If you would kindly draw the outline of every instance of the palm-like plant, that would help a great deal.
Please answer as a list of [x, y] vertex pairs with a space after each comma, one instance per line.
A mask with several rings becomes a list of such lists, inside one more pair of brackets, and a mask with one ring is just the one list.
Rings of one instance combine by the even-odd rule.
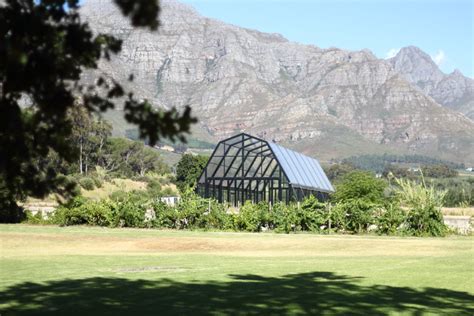
[[422, 174], [421, 184], [411, 180], [401, 179], [396, 179], [396, 183], [398, 184], [398, 188], [396, 192], [396, 196], [402, 205], [408, 209], [406, 224], [406, 228], [411, 234], [420, 235], [441, 236], [446, 233], [447, 228], [443, 221], [441, 210], [447, 192], [437, 190], [431, 186], [427, 186], [424, 178]]

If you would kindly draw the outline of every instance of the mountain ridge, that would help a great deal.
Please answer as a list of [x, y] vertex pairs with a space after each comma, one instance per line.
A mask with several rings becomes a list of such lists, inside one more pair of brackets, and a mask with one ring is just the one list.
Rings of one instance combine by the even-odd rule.
[[[124, 80], [129, 73], [135, 73], [135, 82], [129, 85], [138, 95], [166, 108], [190, 105], [200, 121], [196, 129], [202, 137], [215, 140], [243, 131], [280, 142], [309, 154], [332, 158], [360, 152], [391, 152], [427, 154], [449, 159], [474, 161], [474, 123], [465, 116], [442, 106], [418, 87], [405, 78], [407, 72], [398, 73], [392, 65], [392, 61], [379, 59], [370, 50], [348, 51], [336, 48], [323, 49], [316, 46], [294, 43], [277, 34], [270, 34], [243, 28], [200, 16], [194, 9], [175, 1], [162, 2], [161, 26], [156, 33], [132, 29], [108, 0], [86, 1], [80, 12], [95, 30], [112, 34], [124, 40], [122, 53], [110, 62], [102, 62], [99, 68], [113, 78]], [[94, 79], [94, 73], [85, 76], [86, 80]]]

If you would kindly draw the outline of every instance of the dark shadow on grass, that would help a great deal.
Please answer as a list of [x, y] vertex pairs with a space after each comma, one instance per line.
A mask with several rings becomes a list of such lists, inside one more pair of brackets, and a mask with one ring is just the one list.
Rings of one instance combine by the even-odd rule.
[[370, 315], [378, 315], [402, 312], [411, 315], [421, 315], [425, 313], [434, 313], [448, 315], [474, 315], [474, 296], [468, 293], [443, 289], [429, 288], [418, 290], [406, 287], [396, 287], [376, 285], [372, 286], [358, 284], [360, 279], [327, 272], [314, 272], [288, 275], [281, 277], [269, 277], [253, 275], [232, 275], [231, 281], [184, 283], [166, 279], [156, 281], [144, 280], [132, 280], [120, 278], [93, 278], [74, 280], [51, 281], [44, 284], [26, 283], [13, 286], [0, 293], [0, 304], [7, 304], [0, 311], [2, 316], [12, 314], [18, 315], [52, 313], [68, 315], [117, 315], [121, 314], [194, 315], [204, 314], [279, 315], [283, 314]]

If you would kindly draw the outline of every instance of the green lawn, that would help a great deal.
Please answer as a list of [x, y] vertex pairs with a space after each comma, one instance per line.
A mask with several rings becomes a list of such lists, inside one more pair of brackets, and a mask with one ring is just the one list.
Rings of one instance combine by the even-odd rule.
[[300, 234], [296, 235], [236, 233], [192, 232], [74, 227], [63, 228], [19, 225], [0, 225], [0, 315], [46, 314], [53, 313], [72, 315], [165, 314], [187, 315], [208, 314], [274, 315], [279, 314], [359, 314], [363, 315], [396, 314], [419, 315], [423, 314], [474, 315], [474, 254], [472, 237], [440, 238], [404, 238]]

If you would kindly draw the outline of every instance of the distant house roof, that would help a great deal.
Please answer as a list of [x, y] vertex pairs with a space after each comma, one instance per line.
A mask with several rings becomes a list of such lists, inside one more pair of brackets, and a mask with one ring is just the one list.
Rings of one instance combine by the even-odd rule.
[[294, 186], [326, 192], [334, 192], [334, 189], [322, 168], [317, 160], [302, 154], [286, 148], [271, 142], [267, 143], [280, 164], [290, 183]]

